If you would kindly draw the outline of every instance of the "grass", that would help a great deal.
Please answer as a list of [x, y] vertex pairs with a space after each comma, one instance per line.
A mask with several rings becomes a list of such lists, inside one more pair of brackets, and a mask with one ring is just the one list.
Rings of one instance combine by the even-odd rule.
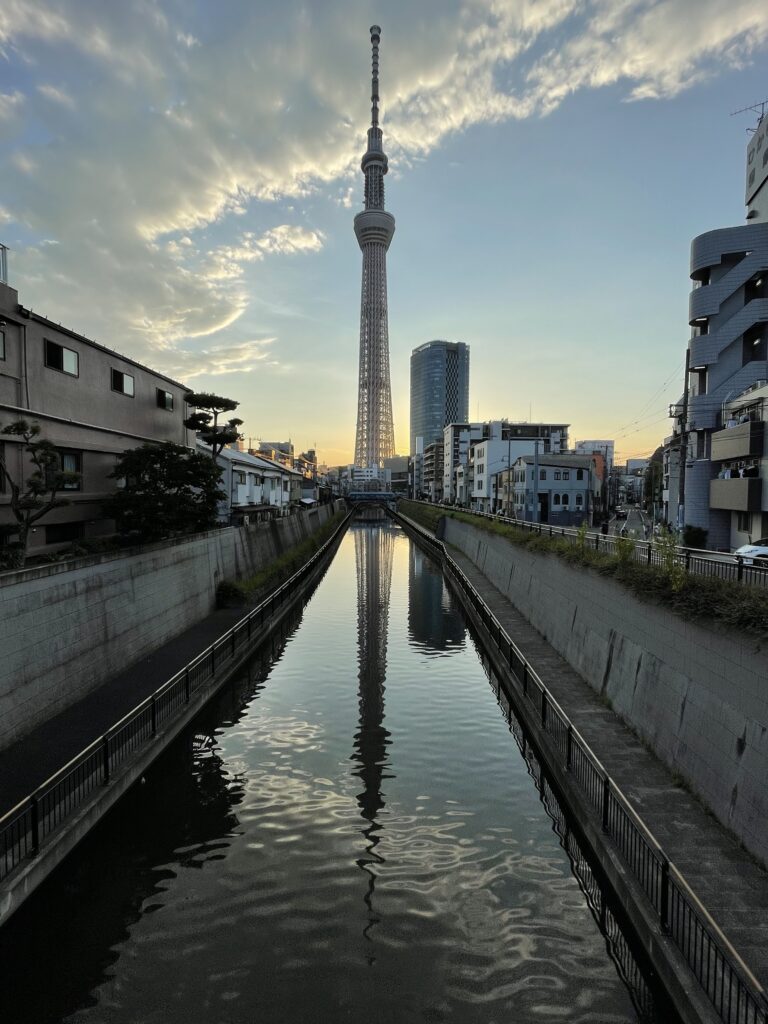
[[347, 513], [342, 511], [336, 513], [311, 536], [290, 549], [252, 576], [237, 581], [223, 580], [217, 589], [217, 603], [221, 606], [245, 604], [255, 604], [301, 568], [332, 534]]
[[478, 529], [502, 536], [510, 543], [536, 553], [554, 555], [571, 565], [612, 577], [641, 599], [666, 607], [687, 620], [712, 619], [737, 631], [760, 637], [768, 637], [768, 589], [725, 580], [688, 574], [684, 569], [662, 554], [662, 567], [642, 565], [632, 561], [633, 541], [619, 542], [617, 554], [598, 552], [584, 543], [573, 544], [562, 538], [542, 535], [492, 520], [484, 519], [453, 509], [428, 506], [402, 500], [397, 507], [404, 514], [429, 530], [435, 531], [440, 518], [445, 516], [466, 522]]

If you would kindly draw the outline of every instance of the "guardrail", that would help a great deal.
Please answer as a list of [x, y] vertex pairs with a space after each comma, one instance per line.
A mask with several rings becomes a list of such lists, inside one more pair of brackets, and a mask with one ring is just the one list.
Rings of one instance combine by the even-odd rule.
[[0, 881], [4, 880], [26, 860], [39, 852], [42, 843], [98, 789], [109, 783], [115, 771], [155, 737], [162, 726], [179, 716], [190, 704], [193, 698], [220, 681], [226, 670], [236, 662], [239, 650], [251, 642], [252, 636], [304, 583], [346, 528], [351, 517], [351, 512], [310, 559], [264, 601], [60, 769], [33, 792], [0, 818]]
[[[709, 550], [678, 546], [676, 550], [676, 562], [688, 572], [693, 574], [718, 578], [758, 586], [768, 587], [768, 566], [750, 565], [741, 556], [715, 553]], [[434, 509], [441, 509], [447, 514], [453, 511], [505, 524], [537, 535], [562, 538], [575, 545], [583, 542], [577, 529], [538, 523], [532, 523], [510, 517], [451, 506], [443, 506], [421, 501], [413, 502]], [[664, 565], [661, 553], [651, 540], [637, 540], [629, 538], [635, 546], [631, 558], [635, 563], [660, 567]], [[608, 554], [615, 554], [620, 537], [602, 534], [598, 531], [591, 530], [586, 533], [586, 543], [592, 550]]]
[[723, 1022], [730, 1024], [768, 1024], [768, 995], [667, 855], [541, 679], [442, 543], [419, 525], [407, 520], [408, 527], [417, 532], [443, 563], [482, 622], [501, 657], [520, 686], [519, 696], [532, 705], [555, 751], [600, 820], [602, 829], [613, 841], [653, 909], [662, 932], [674, 941]]

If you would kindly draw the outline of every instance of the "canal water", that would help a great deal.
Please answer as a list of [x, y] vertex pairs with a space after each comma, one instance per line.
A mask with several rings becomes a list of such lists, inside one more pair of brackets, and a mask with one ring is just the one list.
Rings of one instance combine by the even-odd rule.
[[311, 600], [281, 638], [260, 652], [61, 868], [0, 932], [1, 1018], [6, 1022], [101, 1024], [312, 1024], [322, 1022], [501, 1024], [552, 1021], [585, 1024], [672, 1020], [659, 1008], [564, 822], [529, 751], [522, 757], [520, 728], [501, 707], [458, 605], [435, 564], [396, 526], [386, 522], [353, 524]]

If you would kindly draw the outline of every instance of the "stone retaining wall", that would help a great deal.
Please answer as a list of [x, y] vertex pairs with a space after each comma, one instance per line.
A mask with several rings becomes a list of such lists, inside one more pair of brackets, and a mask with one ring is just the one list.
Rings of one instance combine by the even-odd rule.
[[613, 580], [584, 569], [571, 567], [556, 556], [531, 552], [466, 523], [447, 518], [440, 523], [445, 541], [465, 553], [595, 691], [605, 695], [619, 714], [672, 770], [680, 774], [722, 822], [732, 829], [752, 853], [768, 864], [768, 645], [753, 637], [740, 636], [716, 624], [690, 623], [659, 606], [643, 602]]

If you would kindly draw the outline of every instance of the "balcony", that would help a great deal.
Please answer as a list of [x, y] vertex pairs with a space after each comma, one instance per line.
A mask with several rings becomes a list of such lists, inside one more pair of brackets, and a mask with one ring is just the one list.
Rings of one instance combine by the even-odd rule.
[[711, 457], [713, 461], [720, 461], [751, 457], [761, 457], [763, 453], [765, 431], [763, 422], [748, 421], [713, 433], [711, 437]]
[[761, 510], [761, 500], [762, 480], [758, 478], [743, 478], [738, 477], [730, 479], [714, 479], [710, 481], [710, 508], [746, 512], [757, 511]]

